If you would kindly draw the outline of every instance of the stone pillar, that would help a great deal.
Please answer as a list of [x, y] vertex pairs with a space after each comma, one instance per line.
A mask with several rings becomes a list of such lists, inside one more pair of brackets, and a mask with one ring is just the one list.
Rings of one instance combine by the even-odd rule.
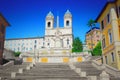
[[30, 70], [30, 66], [28, 66], [27, 65], [26, 70]]
[[107, 74], [104, 70], [100, 75], [100, 80], [110, 80], [110, 78], [109, 74]]
[[86, 77], [86, 72], [81, 72], [80, 76], [82, 77]]
[[15, 78], [16, 76], [16, 72], [11, 72], [11, 78]]
[[23, 73], [23, 69], [21, 67], [18, 71], [18, 73]]
[[72, 70], [75, 70], [76, 67], [72, 64], [69, 65]]
[[34, 60], [32, 64], [33, 64], [34, 67], [36, 64]]
[[97, 76], [88, 76], [88, 80], [97, 80]]
[[76, 73], [80, 74], [81, 73], [81, 69], [80, 68], [76, 68], [75, 71]]
[[[110, 13], [111, 13], [111, 25], [112, 25], [112, 32], [114, 33], [112, 35], [113, 36], [113, 42], [114, 42], [115, 46], [118, 46], [119, 45], [117, 42], [119, 42], [119, 39], [120, 39], [120, 35], [119, 36], [120, 32], [119, 32], [119, 23], [118, 23], [118, 18], [117, 17], [116, 11], [115, 8], [111, 8]], [[119, 67], [119, 64], [118, 63], [119, 63], [119, 57], [117, 57], [118, 56], [118, 52], [117, 51], [115, 53], [116, 53], [115, 58], [116, 58], [117, 69]], [[117, 47], [116, 47], [117, 48]]]
[[32, 68], [34, 66], [31, 62], [30, 67]]
[[112, 28], [113, 36], [113, 42], [119, 41], [119, 37], [117, 36], [119, 36], [119, 32], [118, 21], [116, 12], [114, 8], [111, 8], [110, 12], [110, 16]]

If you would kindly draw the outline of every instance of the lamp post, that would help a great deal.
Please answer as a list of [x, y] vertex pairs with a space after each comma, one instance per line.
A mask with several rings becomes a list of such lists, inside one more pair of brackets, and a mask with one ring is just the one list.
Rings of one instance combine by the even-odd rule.
[[35, 53], [36, 45], [34, 45], [34, 57], [36, 63], [36, 57]]

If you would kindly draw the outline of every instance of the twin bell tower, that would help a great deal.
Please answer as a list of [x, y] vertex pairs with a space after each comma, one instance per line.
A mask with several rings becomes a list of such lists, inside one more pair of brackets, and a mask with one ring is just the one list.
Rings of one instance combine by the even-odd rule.
[[[54, 22], [55, 24], [54, 20], [54, 16], [52, 12], [51, 11], [47, 14], [46, 19], [46, 29], [53, 29], [54, 27]], [[72, 27], [72, 15], [70, 11], [68, 10], [67, 10], [64, 15], [64, 26], [65, 28]], [[60, 27], [59, 24], [59, 16], [57, 16], [56, 27]]]

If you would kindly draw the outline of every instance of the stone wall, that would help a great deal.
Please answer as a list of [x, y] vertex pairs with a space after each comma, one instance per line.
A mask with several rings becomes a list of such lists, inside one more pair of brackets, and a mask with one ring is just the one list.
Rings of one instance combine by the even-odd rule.
[[4, 49], [3, 56], [4, 59], [14, 59], [15, 58], [14, 53], [15, 52], [7, 49]]

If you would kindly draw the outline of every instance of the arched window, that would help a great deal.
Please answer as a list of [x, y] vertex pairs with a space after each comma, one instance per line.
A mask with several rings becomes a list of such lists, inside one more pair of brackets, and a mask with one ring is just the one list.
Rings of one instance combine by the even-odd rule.
[[69, 26], [70, 24], [70, 22], [68, 21], [66, 21], [66, 26]]
[[51, 22], [49, 22], [47, 24], [49, 28], [51, 26]]

